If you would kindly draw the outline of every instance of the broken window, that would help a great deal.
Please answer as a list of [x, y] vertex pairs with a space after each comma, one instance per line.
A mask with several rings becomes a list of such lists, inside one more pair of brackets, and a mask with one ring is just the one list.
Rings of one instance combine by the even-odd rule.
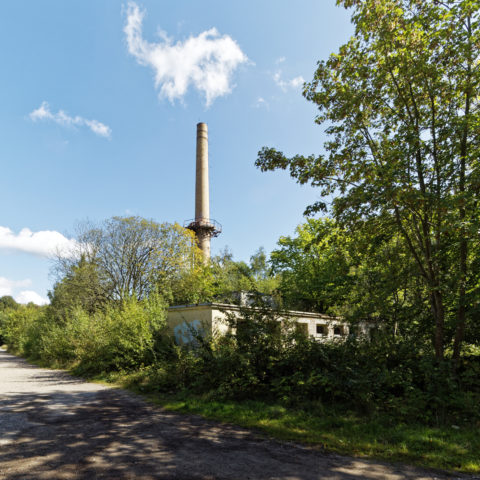
[[334, 335], [339, 336], [343, 336], [345, 333], [344, 328], [341, 326], [335, 326], [334, 329]]
[[325, 325], [317, 324], [316, 327], [316, 331], [317, 335], [327, 336], [328, 334], [328, 327]]

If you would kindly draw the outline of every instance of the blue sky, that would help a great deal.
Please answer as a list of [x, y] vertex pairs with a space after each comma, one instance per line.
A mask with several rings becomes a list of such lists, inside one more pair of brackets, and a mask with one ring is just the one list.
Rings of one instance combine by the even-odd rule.
[[74, 235], [76, 224], [84, 220], [99, 221], [115, 215], [138, 215], [161, 222], [181, 222], [194, 216], [195, 135], [197, 122], [207, 122], [209, 131], [211, 216], [223, 225], [223, 234], [211, 242], [214, 255], [228, 245], [237, 260], [247, 260], [261, 245], [270, 252], [281, 235], [290, 235], [301, 221], [304, 208], [319, 197], [311, 187], [297, 185], [285, 172], [262, 173], [253, 166], [261, 146], [274, 146], [288, 154], [321, 152], [324, 139], [321, 127], [314, 125], [315, 108], [301, 96], [301, 83], [312, 79], [316, 62], [332, 53], [353, 34], [348, 11], [335, 6], [335, 0], [266, 0], [252, 2], [146, 0], [136, 3], [112, 0], [45, 0], [41, 2], [17, 0], [3, 3], [0, 19], [1, 64], [0, 89], [0, 156], [2, 168], [0, 192], [0, 295], [11, 294], [20, 301], [42, 301], [53, 284], [48, 256], [54, 246], [67, 244]]

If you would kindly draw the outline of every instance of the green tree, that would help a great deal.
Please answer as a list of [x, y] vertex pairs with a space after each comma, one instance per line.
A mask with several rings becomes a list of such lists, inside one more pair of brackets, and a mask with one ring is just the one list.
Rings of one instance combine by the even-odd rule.
[[56, 282], [52, 290], [48, 294], [50, 300], [50, 304], [47, 309], [58, 319], [66, 320], [67, 316], [75, 309], [80, 308], [88, 314], [93, 314], [99, 310], [103, 310], [109, 301], [110, 285], [102, 276], [97, 264], [86, 259], [85, 255], [81, 255], [79, 260], [72, 263], [65, 273], [63, 277]]
[[428, 314], [428, 293], [413, 259], [401, 238], [395, 237], [386, 239], [381, 235], [376, 237], [362, 235], [359, 231], [351, 239], [349, 243], [350, 265], [350, 283], [345, 296], [345, 301], [341, 313], [353, 322], [365, 320], [381, 325], [383, 333], [393, 338], [400, 336], [404, 339], [410, 339], [414, 336], [418, 344], [427, 339], [431, 321]]
[[[446, 343], [453, 341], [454, 357], [458, 360], [467, 322], [473, 322], [473, 299], [478, 296], [478, 285], [473, 274], [473, 251], [477, 249], [479, 228], [478, 197], [480, 186], [479, 149], [479, 125], [480, 37], [478, 0], [337, 0], [338, 4], [353, 10], [352, 18], [356, 34], [326, 61], [319, 62], [313, 81], [305, 85], [304, 96], [318, 106], [317, 124], [327, 124], [326, 154], [318, 156], [296, 156], [289, 158], [272, 148], [263, 148], [256, 163], [263, 171], [289, 167], [291, 175], [300, 182], [320, 187], [323, 197], [334, 196], [332, 211], [335, 218], [344, 225], [373, 235], [380, 232], [391, 238], [399, 236], [415, 263], [428, 293], [431, 312], [433, 341], [437, 359], [442, 360]], [[327, 208], [323, 201], [308, 208], [309, 213]]]
[[216, 295], [215, 278], [210, 264], [201, 261], [195, 263], [191, 268], [185, 269], [172, 279], [170, 283], [170, 292], [169, 294], [163, 290], [165, 296], [171, 304], [175, 305], [194, 304], [212, 301]]
[[10, 310], [14, 310], [19, 308], [20, 305], [13, 299], [13, 297], [6, 295], [8, 296], [4, 296], [0, 297], [0, 311]]
[[246, 291], [255, 292], [263, 294], [271, 294], [275, 292], [278, 286], [278, 278], [272, 274], [267, 255], [264, 249], [260, 248], [255, 254], [250, 257], [250, 265], [242, 261], [234, 261], [232, 253], [227, 249], [212, 258], [210, 263], [196, 262], [191, 269], [184, 271], [171, 282], [171, 294], [169, 298], [172, 303], [177, 305], [182, 304], [207, 302], [217, 300], [229, 302], [234, 300], [232, 296], [233, 292]]
[[367, 320], [371, 323], [381, 324], [385, 335], [409, 337], [413, 334], [420, 338], [424, 338], [426, 320], [425, 307], [429, 303], [426, 291], [412, 259], [401, 240], [396, 237], [385, 239], [384, 235], [366, 236], [359, 232], [351, 232], [342, 228], [333, 219], [308, 219], [306, 223], [298, 226], [294, 237], [280, 237], [278, 247], [271, 253], [271, 265], [280, 278], [279, 290], [286, 306], [295, 309], [340, 315], [353, 323]]
[[281, 237], [278, 242], [278, 248], [271, 253], [271, 262], [273, 270], [279, 274], [281, 279], [279, 289], [287, 307], [300, 310], [335, 313], [339, 313], [340, 307], [345, 303], [347, 291], [352, 288], [352, 280], [349, 275], [351, 266], [348, 249], [350, 240], [346, 232], [339, 228], [334, 221], [327, 219], [316, 220], [308, 219], [306, 223], [297, 227], [295, 237]]
[[42, 314], [45, 308], [30, 303], [27, 305], [20, 305], [16, 308], [0, 312], [0, 336], [5, 343], [15, 352], [22, 353], [25, 351], [25, 347], [31, 338], [31, 333], [34, 328], [36, 323]]
[[21, 308], [21, 305], [16, 302], [11, 296], [5, 296], [0, 297], [0, 346], [2, 345], [6, 337], [5, 332], [8, 319], [8, 314], [12, 312]]
[[212, 275], [213, 287], [213, 296], [228, 302], [233, 301], [232, 293], [236, 292], [245, 291], [262, 294], [274, 294], [278, 286], [278, 280], [269, 267], [268, 257], [262, 246], [250, 258], [250, 264], [243, 261], [234, 261], [232, 252], [227, 248], [218, 255], [212, 258], [210, 270]]
[[270, 264], [269, 259], [264, 247], [260, 247], [250, 258], [250, 271], [254, 281], [254, 290], [259, 293], [268, 295], [275, 294], [278, 289], [280, 281], [279, 277], [274, 272]]
[[[153, 292], [171, 293], [171, 283], [186, 272], [190, 270], [198, 263], [200, 254], [194, 240], [193, 233], [177, 224], [159, 223], [138, 217], [114, 217], [96, 225], [83, 225], [77, 238], [77, 250], [69, 257], [61, 257], [57, 259], [57, 271], [64, 287], [75, 296], [75, 290], [87, 288], [85, 292], [86, 301], [95, 302], [98, 294], [110, 301], [127, 299], [133, 296], [140, 300], [147, 297]], [[92, 279], [91, 286], [94, 291], [88, 289], [88, 278]]]
[[240, 261], [234, 261], [232, 252], [226, 247], [220, 254], [212, 258], [211, 267], [213, 277], [215, 297], [222, 298], [226, 301], [230, 301], [232, 292], [247, 291], [251, 291], [255, 289], [255, 284], [250, 267], [246, 262]]

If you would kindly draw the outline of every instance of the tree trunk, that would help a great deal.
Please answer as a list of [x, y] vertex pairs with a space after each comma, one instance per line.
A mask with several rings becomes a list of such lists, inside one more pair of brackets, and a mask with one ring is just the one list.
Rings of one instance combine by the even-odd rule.
[[435, 355], [438, 362], [442, 361], [444, 358], [444, 311], [442, 293], [437, 290], [432, 292], [431, 297], [432, 310], [434, 315], [435, 325], [434, 341]]
[[[472, 65], [472, 47], [469, 43], [470, 48], [468, 53], [467, 86], [465, 96], [465, 122], [463, 128], [460, 149], [459, 193], [461, 197], [459, 203], [460, 238], [459, 245], [459, 280], [457, 320], [454, 342], [453, 359], [455, 368], [457, 368], [459, 363], [461, 348], [464, 339], [466, 316], [466, 298], [467, 266], [468, 245], [467, 234], [465, 226], [466, 216], [466, 202], [464, 197], [466, 189], [466, 165], [468, 148], [469, 121], [472, 93], [471, 77]], [[467, 28], [469, 41], [471, 37], [471, 20], [469, 16], [467, 19]]]

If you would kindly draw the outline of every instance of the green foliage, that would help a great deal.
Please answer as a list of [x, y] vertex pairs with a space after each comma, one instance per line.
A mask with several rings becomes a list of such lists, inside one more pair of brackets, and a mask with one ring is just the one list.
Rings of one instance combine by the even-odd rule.
[[80, 309], [89, 314], [93, 314], [96, 312], [105, 308], [108, 302], [109, 296], [109, 290], [108, 285], [101, 277], [101, 272], [97, 264], [93, 261], [87, 261], [85, 255], [81, 255], [78, 262], [72, 262], [69, 268], [65, 273], [64, 277], [54, 285], [53, 291], [49, 292], [50, 305], [49, 307], [51, 314], [55, 316], [60, 320], [66, 321], [72, 310]]
[[21, 353], [24, 352], [35, 330], [36, 323], [43, 313], [44, 309], [31, 304], [18, 306], [14, 309], [6, 310], [0, 313], [0, 333], [4, 341], [12, 351]]
[[98, 313], [92, 317], [80, 311], [72, 318], [73, 334], [82, 335], [81, 339], [74, 340], [74, 350], [77, 363], [76, 371], [83, 373], [95, 373], [101, 371], [133, 370], [153, 361], [154, 357], [153, 348], [156, 336], [165, 325], [165, 316], [164, 305], [160, 302], [147, 301], [141, 302], [131, 299], [125, 301], [117, 308], [108, 308], [105, 313]]
[[190, 269], [184, 270], [172, 279], [168, 287], [163, 286], [162, 291], [171, 304], [178, 305], [195, 304], [210, 301], [216, 296], [215, 279], [211, 266], [200, 261], [195, 263]]
[[0, 312], [3, 311], [11, 309], [12, 310], [19, 308], [19, 304], [10, 296], [2, 296], [4, 297], [0, 297]]
[[298, 226], [294, 237], [281, 237], [276, 248], [271, 255], [271, 266], [280, 278], [279, 290], [285, 306], [292, 309], [340, 315], [353, 323], [368, 320], [394, 335], [400, 335], [405, 340], [419, 336], [427, 340], [434, 336], [429, 315], [428, 294], [413, 261], [401, 240], [397, 236], [389, 237], [380, 233], [375, 237], [357, 232], [351, 232], [330, 218], [308, 219], [306, 223]]
[[139, 217], [114, 217], [96, 225], [82, 225], [76, 240], [76, 250], [68, 256], [62, 256], [57, 259], [56, 269], [59, 277], [59, 281], [51, 297], [52, 305], [58, 304], [60, 310], [72, 305], [79, 305], [88, 311], [93, 312], [108, 302], [123, 300], [133, 297], [143, 299], [153, 293], [160, 292], [166, 296], [171, 293], [173, 283], [186, 274], [200, 261], [200, 253], [195, 244], [193, 233], [177, 224], [159, 223]]
[[2, 331], [8, 346], [14, 351], [34, 359], [40, 359], [44, 364], [75, 367], [77, 372], [90, 374], [115, 370], [131, 370], [153, 362], [155, 355], [154, 346], [160, 333], [165, 327], [165, 305], [160, 296], [152, 295], [150, 299], [139, 301], [132, 298], [91, 314], [78, 307], [71, 309], [68, 316], [60, 321], [53, 315], [51, 309], [40, 309], [28, 306], [5, 314], [2, 324]]
[[175, 305], [190, 304], [214, 301], [230, 303], [234, 302], [234, 293], [244, 291], [271, 294], [276, 292], [279, 282], [278, 277], [274, 275], [269, 267], [266, 253], [262, 247], [250, 259], [250, 265], [242, 261], [234, 261], [232, 253], [227, 249], [211, 259], [210, 263], [196, 262], [189, 270], [185, 270], [174, 279], [170, 284], [171, 291], [167, 298]]
[[[437, 360], [443, 360], [445, 345], [453, 344], [453, 354], [457, 363], [465, 333], [475, 321], [479, 283], [475, 268], [477, 260], [479, 223], [478, 196], [480, 175], [478, 129], [480, 123], [479, 94], [480, 74], [479, 61], [480, 27], [478, 2], [467, 0], [381, 0], [338, 0], [339, 4], [351, 9], [355, 35], [327, 60], [319, 62], [313, 80], [305, 86], [304, 95], [318, 107], [317, 123], [326, 125], [325, 155], [287, 157], [273, 148], [263, 148], [256, 163], [262, 170], [287, 169], [298, 182], [318, 186], [323, 197], [334, 197], [331, 214], [351, 232], [360, 231], [374, 239], [380, 234], [401, 240], [423, 283], [430, 304], [429, 315]], [[307, 209], [310, 213], [326, 209], [326, 203], [319, 202]]]
[[264, 294], [271, 295], [278, 293], [280, 282], [280, 278], [275, 273], [268, 258], [264, 248], [260, 247], [255, 254], [250, 257], [250, 271], [254, 281], [254, 291]]
[[4, 296], [0, 298], [0, 347], [4, 343], [6, 338], [4, 331], [7, 320], [7, 312], [20, 308], [20, 305], [10, 296]]
[[266, 394], [268, 383], [267, 379], [272, 363], [281, 354], [283, 338], [280, 334], [280, 326], [271, 310], [262, 309], [254, 310], [243, 308], [241, 318], [227, 312], [228, 333], [212, 339], [198, 335], [194, 347], [165, 346], [159, 357], [160, 369], [156, 371], [155, 382], [156, 388], [163, 391], [176, 390], [184, 388], [200, 392], [215, 392], [219, 395], [228, 397], [232, 396], [241, 397]]
[[224, 399], [260, 399], [282, 403], [293, 407], [312, 402], [343, 408], [367, 415], [385, 415], [395, 417], [397, 421], [420, 422], [435, 425], [451, 422], [455, 424], [480, 420], [477, 406], [480, 399], [480, 381], [477, 375], [480, 364], [480, 357], [474, 356], [463, 362], [460, 369], [453, 373], [451, 361], [437, 362], [433, 351], [421, 337], [405, 339], [388, 334], [379, 334], [374, 342], [351, 338], [344, 342], [319, 342], [302, 334], [286, 321], [279, 323], [278, 314], [262, 308], [244, 308], [240, 316], [228, 315], [226, 320], [230, 328], [228, 334], [212, 339], [199, 339], [195, 348], [173, 346], [163, 350], [154, 369], [150, 373], [149, 388], [161, 392], [184, 391]]
[[278, 248], [271, 253], [271, 262], [273, 270], [281, 275], [279, 290], [287, 307], [303, 311], [311, 311], [337, 313], [344, 303], [348, 292], [352, 287], [353, 280], [350, 276], [351, 261], [349, 250], [351, 238], [331, 220], [327, 219], [316, 220], [308, 219], [306, 223], [297, 227], [296, 237], [281, 237], [278, 243]]
[[250, 268], [248, 264], [242, 261], [234, 261], [232, 253], [226, 248], [221, 254], [213, 258], [211, 263], [212, 273], [214, 279], [215, 295], [218, 297], [224, 297], [227, 299], [231, 296], [232, 292], [245, 291], [251, 291], [255, 289], [255, 282]]

